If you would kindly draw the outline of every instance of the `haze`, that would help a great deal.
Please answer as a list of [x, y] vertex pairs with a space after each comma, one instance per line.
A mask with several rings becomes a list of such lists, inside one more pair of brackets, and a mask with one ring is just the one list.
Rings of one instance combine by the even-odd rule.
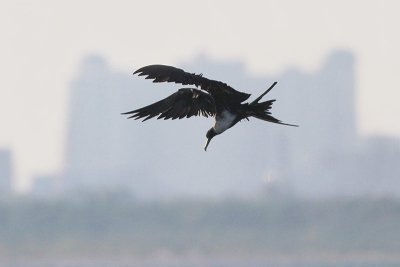
[[398, 32], [400, 3], [396, 1], [308, 1], [88, 1], [1, 1], [0, 6], [0, 68], [2, 75], [0, 82], [0, 148], [8, 148], [13, 151], [16, 186], [20, 191], [28, 188], [32, 175], [56, 172], [63, 168], [66, 133], [68, 96], [71, 82], [78, 74], [80, 63], [88, 55], [97, 54], [105, 58], [115, 70], [128, 74], [140, 66], [155, 63], [177, 65], [202, 55], [221, 61], [239, 61], [244, 63], [247, 72], [254, 76], [277, 75], [291, 67], [301, 68], [306, 72], [312, 72], [319, 68], [331, 51], [338, 48], [350, 51], [355, 55], [355, 76], [358, 130], [363, 135], [381, 134], [395, 136], [400, 136], [400, 108], [398, 104], [400, 83], [398, 76], [400, 65], [400, 36]]

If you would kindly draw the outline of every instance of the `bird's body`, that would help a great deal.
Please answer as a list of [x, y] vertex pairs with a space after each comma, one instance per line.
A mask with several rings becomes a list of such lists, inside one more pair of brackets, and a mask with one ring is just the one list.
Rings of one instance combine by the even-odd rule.
[[237, 114], [234, 114], [227, 110], [225, 110], [220, 113], [216, 115], [215, 122], [215, 126], [214, 124], [213, 128], [217, 134], [220, 134], [231, 127], [238, 122], [237, 119], [238, 118]]
[[274, 123], [292, 126], [297, 125], [286, 124], [271, 116], [270, 109], [274, 100], [259, 102], [263, 96], [269, 92], [276, 84], [276, 82], [266, 91], [256, 99], [250, 103], [242, 103], [250, 97], [250, 95], [236, 90], [224, 83], [206, 78], [201, 74], [189, 73], [175, 67], [162, 65], [150, 65], [133, 72], [142, 76], [147, 76], [146, 79], [151, 79], [155, 82], [173, 82], [185, 85], [193, 85], [198, 88], [182, 88], [173, 94], [166, 98], [148, 106], [139, 109], [124, 113], [132, 116], [128, 117], [137, 119], [144, 118], [143, 121], [150, 119], [157, 116], [157, 119], [174, 119], [189, 118], [193, 116], [202, 115], [206, 117], [212, 116], [215, 117], [215, 125], [208, 131], [206, 136], [208, 140], [204, 149], [206, 150], [210, 141], [214, 136], [222, 133], [233, 126], [239, 121], [253, 117]]

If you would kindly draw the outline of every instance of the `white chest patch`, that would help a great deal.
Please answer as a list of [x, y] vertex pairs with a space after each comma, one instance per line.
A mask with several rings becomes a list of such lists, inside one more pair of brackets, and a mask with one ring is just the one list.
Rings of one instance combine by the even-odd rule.
[[214, 127], [213, 127], [216, 133], [219, 134], [230, 128], [233, 122], [236, 118], [236, 116], [228, 111], [225, 111], [221, 113], [221, 115], [216, 117], [216, 121]]

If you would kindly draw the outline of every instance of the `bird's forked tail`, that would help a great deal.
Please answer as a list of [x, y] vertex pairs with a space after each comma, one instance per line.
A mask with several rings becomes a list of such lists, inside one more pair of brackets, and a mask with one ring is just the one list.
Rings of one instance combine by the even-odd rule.
[[272, 116], [270, 110], [272, 106], [273, 102], [277, 101], [274, 99], [262, 102], [259, 102], [262, 98], [264, 96], [278, 83], [274, 82], [267, 90], [252, 102], [248, 104], [248, 110], [247, 110], [245, 115], [250, 116], [266, 121], [273, 123], [275, 123], [285, 125], [298, 127], [298, 125], [296, 125], [284, 123]]

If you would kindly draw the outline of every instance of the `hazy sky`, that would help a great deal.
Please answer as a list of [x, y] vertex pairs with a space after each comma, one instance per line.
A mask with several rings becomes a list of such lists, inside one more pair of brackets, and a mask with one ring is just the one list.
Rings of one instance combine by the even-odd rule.
[[313, 72], [333, 49], [344, 48], [354, 52], [356, 60], [359, 129], [362, 134], [381, 134], [400, 135], [400, 104], [400, 48], [399, 17], [400, 1], [311, 0], [241, 1], [224, 0], [220, 1], [127, 1], [115, 0], [111, 1], [1, 0], [0, 5], [0, 68], [2, 76], [0, 80], [0, 147], [13, 149], [19, 188], [24, 188], [31, 175], [58, 171], [62, 166], [65, 135], [68, 85], [77, 73], [80, 61], [88, 54], [97, 54], [105, 57], [113, 68], [129, 74], [136, 68], [150, 63], [176, 64], [194, 57], [200, 53], [205, 53], [218, 60], [233, 59], [243, 61], [251, 73], [258, 74], [277, 74], [292, 65]]

